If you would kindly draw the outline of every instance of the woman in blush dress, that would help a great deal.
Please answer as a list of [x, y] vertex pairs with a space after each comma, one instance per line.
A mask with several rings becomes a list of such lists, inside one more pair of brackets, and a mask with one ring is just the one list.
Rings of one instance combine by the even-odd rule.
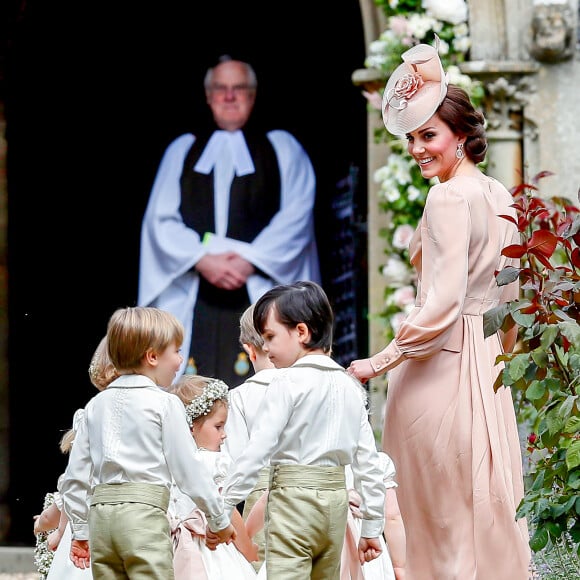
[[498, 287], [494, 273], [513, 261], [502, 255], [502, 249], [519, 241], [516, 225], [502, 216], [515, 217], [512, 196], [500, 182], [482, 173], [477, 166], [485, 157], [487, 146], [483, 115], [474, 108], [465, 91], [447, 82], [436, 48], [421, 43], [402, 54], [403, 62], [389, 78], [383, 96], [383, 118], [389, 132], [407, 137], [408, 151], [420, 167], [424, 178], [439, 180], [430, 189], [422, 217], [410, 243], [409, 254], [418, 276], [417, 303], [397, 330], [395, 337], [384, 349], [369, 358], [352, 361], [347, 371], [364, 381], [389, 371], [382, 446], [397, 466], [399, 489], [398, 498], [407, 536], [407, 580], [527, 580], [530, 575], [529, 536], [525, 519], [516, 520], [516, 511], [524, 492], [521, 452], [511, 391], [503, 386], [494, 391], [494, 382], [504, 366], [495, 359], [514, 345], [518, 328], [484, 337], [483, 314], [498, 304], [518, 298], [519, 282]]

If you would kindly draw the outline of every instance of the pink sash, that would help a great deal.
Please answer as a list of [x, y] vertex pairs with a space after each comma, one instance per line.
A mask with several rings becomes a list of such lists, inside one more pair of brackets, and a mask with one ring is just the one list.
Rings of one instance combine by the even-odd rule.
[[208, 580], [207, 573], [204, 564], [200, 547], [202, 542], [205, 543], [206, 527], [207, 522], [205, 516], [202, 511], [196, 508], [189, 514], [187, 518], [180, 520], [174, 517], [169, 517], [174, 550], [174, 568], [176, 580], [189, 578], [193, 578], [201, 580]]

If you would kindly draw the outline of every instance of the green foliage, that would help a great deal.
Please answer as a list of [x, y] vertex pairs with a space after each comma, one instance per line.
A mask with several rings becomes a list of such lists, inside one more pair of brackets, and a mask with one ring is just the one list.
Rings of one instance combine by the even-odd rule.
[[519, 277], [521, 294], [517, 300], [489, 311], [483, 318], [486, 336], [517, 322], [519, 326], [519, 339], [516, 351], [498, 357], [505, 362], [505, 367], [496, 382], [495, 389], [502, 385], [511, 386], [522, 406], [521, 417], [530, 431], [527, 437], [527, 448], [530, 467], [525, 477], [525, 495], [518, 509], [518, 517], [526, 516], [534, 532], [530, 544], [534, 552], [557, 547], [566, 537], [580, 556], [580, 406], [578, 398], [580, 375], [580, 248], [580, 210], [568, 200], [560, 197], [542, 198], [536, 193], [538, 181], [551, 174], [544, 171], [535, 176], [530, 183], [523, 183], [512, 191], [517, 219], [500, 216], [516, 223], [520, 233], [521, 243], [503, 248], [503, 255], [520, 259], [520, 268], [508, 268], [497, 273], [496, 281], [501, 286]]

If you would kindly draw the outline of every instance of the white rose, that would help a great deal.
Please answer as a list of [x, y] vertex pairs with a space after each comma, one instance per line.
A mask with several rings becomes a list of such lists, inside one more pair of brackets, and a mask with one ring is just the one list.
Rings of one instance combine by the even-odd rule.
[[399, 200], [401, 196], [399, 189], [395, 186], [393, 186], [389, 183], [383, 183], [381, 187], [384, 191], [384, 197], [389, 203], [393, 203]]
[[373, 179], [375, 183], [381, 183], [389, 178], [391, 174], [391, 169], [387, 166], [382, 166], [375, 171], [373, 175]]
[[471, 41], [469, 37], [466, 36], [453, 39], [453, 46], [455, 51], [465, 54], [471, 46]]
[[409, 305], [414, 305], [416, 298], [416, 291], [414, 286], [410, 285], [406, 285], [399, 288], [393, 293], [392, 298], [394, 304], [406, 312], [406, 307]]
[[404, 224], [397, 227], [394, 232], [392, 240], [392, 244], [394, 248], [401, 249], [407, 249], [415, 230], [410, 224]]
[[439, 20], [441, 20], [455, 24], [459, 24], [467, 21], [467, 3], [463, 0], [422, 0], [422, 7], [428, 14]]
[[450, 53], [449, 52], [449, 45], [445, 40], [441, 39], [440, 40], [439, 45], [438, 52], [440, 55], [445, 56]]
[[392, 328], [395, 334], [397, 332], [400, 326], [407, 316], [407, 314], [403, 312], [398, 312], [400, 313], [396, 313], [390, 317], [389, 321]]
[[387, 42], [380, 40], [376, 40], [372, 42], [371, 42], [369, 46], [369, 52], [373, 54], [381, 54], [386, 52], [388, 48], [388, 46]]
[[382, 275], [385, 279], [385, 283], [396, 287], [400, 287], [406, 285], [411, 281], [412, 277], [409, 267], [397, 256], [391, 256], [382, 269]]
[[409, 201], [413, 201], [417, 200], [421, 196], [421, 192], [418, 188], [413, 185], [409, 185], [407, 189], [407, 197]]

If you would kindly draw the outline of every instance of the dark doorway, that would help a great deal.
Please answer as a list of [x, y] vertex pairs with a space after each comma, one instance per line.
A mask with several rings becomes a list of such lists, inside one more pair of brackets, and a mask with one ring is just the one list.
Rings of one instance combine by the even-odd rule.
[[[331, 4], [323, 15], [305, 0], [286, 4], [253, 1], [185, 2], [122, 3], [50, 2], [29, 0], [14, 10], [7, 51], [5, 89], [8, 153], [9, 355], [11, 543], [33, 545], [32, 515], [40, 512], [45, 492], [55, 490], [57, 479], [67, 463], [57, 446], [62, 433], [70, 427], [74, 411], [96, 394], [86, 374], [90, 357], [106, 328], [106, 323], [114, 308], [136, 304], [140, 223], [160, 157], [169, 141], [195, 126], [196, 116], [206, 112], [202, 86], [203, 75], [219, 54], [228, 53], [253, 63], [259, 78], [258, 110], [270, 123], [293, 133], [310, 153], [318, 178], [317, 231], [325, 279], [329, 284], [337, 270], [333, 220], [336, 194], [344, 194], [344, 180], [356, 174], [354, 221], [366, 216], [366, 104], [351, 82], [352, 71], [363, 66], [365, 50], [359, 0]], [[359, 275], [358, 295], [366, 301], [366, 270]], [[367, 330], [362, 326], [357, 331], [364, 348]]]

